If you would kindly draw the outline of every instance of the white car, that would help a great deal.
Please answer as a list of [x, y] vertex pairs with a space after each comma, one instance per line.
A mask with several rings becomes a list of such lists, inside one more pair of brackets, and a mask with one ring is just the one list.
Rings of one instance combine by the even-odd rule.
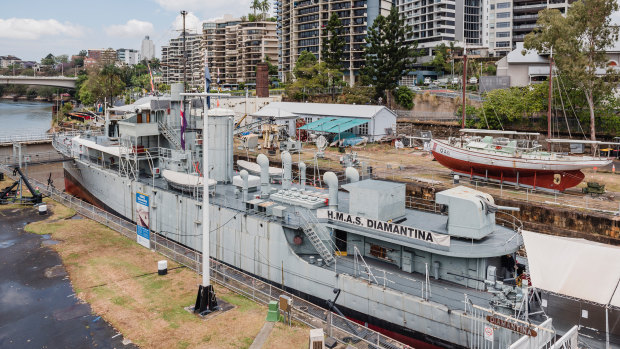
[[461, 81], [461, 79], [455, 77], [453, 78], [452, 78], [450, 83], [455, 85], [460, 83]]
[[428, 77], [424, 79], [424, 84], [427, 85], [431, 84], [432, 81], [430, 77]]
[[476, 77], [472, 77], [469, 79], [469, 83], [472, 84], [476, 84], [478, 83], [478, 79]]

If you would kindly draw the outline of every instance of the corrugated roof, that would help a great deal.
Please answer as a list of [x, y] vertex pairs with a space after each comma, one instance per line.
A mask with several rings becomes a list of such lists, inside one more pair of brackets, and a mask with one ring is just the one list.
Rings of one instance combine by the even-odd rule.
[[348, 130], [354, 127], [368, 122], [368, 119], [352, 118], [338, 118], [326, 117], [314, 122], [305, 125], [299, 128], [299, 129], [315, 131], [333, 133], [340, 133]]
[[307, 115], [358, 118], [372, 118], [384, 109], [395, 115], [392, 111], [383, 106], [367, 105], [338, 104], [316, 103], [277, 102], [276, 102], [272, 102], [251, 116], [266, 116], [278, 118], [289, 118], [294, 116]]

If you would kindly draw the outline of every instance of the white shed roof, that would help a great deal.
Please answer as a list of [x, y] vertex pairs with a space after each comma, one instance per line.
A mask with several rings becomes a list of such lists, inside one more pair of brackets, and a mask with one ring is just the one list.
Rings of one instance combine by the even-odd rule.
[[338, 104], [318, 103], [277, 102], [276, 102], [272, 102], [251, 116], [266, 116], [278, 118], [286, 118], [297, 117], [303, 115], [332, 116], [340, 117], [361, 118], [372, 118], [384, 109], [396, 116], [392, 111], [383, 106], [367, 105]]

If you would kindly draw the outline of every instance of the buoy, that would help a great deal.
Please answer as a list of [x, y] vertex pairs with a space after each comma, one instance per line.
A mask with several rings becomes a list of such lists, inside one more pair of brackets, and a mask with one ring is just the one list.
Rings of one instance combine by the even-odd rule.
[[39, 215], [46, 215], [47, 213], [47, 205], [43, 204], [41, 205], [39, 205], [38, 208]]
[[166, 275], [167, 273], [167, 260], [160, 260], [162, 261], [158, 261], [158, 275]]

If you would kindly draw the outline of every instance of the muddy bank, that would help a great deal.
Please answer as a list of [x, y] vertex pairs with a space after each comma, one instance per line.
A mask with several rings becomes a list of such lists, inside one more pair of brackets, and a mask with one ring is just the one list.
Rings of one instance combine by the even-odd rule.
[[0, 348], [84, 348], [88, 347], [117, 348], [133, 348], [132, 344], [125, 347], [123, 343], [124, 338], [111, 326], [91, 311], [90, 306], [80, 301], [74, 296], [75, 292], [69, 280], [61, 259], [58, 254], [48, 246], [56, 243], [47, 235], [38, 235], [25, 232], [24, 228], [27, 224], [48, 217], [37, 215], [34, 208], [11, 208], [0, 206], [0, 310]]

